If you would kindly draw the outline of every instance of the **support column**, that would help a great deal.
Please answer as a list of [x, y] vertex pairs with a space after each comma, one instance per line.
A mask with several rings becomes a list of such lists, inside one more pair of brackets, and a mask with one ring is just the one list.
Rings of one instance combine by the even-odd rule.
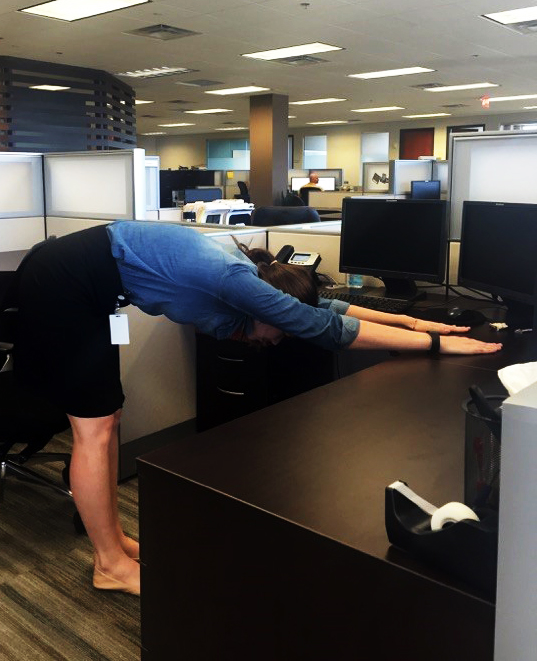
[[284, 95], [272, 94], [265, 94], [250, 97], [250, 194], [251, 200], [257, 206], [268, 206], [281, 205], [283, 196], [287, 190], [288, 162], [288, 97]]

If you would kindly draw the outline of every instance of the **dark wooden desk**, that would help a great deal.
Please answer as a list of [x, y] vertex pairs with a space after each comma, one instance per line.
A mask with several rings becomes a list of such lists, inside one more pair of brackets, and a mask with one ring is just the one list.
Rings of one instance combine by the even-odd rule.
[[[427, 567], [389, 545], [384, 528], [384, 487], [399, 478], [405, 481], [422, 496], [436, 504], [463, 499], [464, 414], [461, 405], [473, 382], [491, 392], [501, 390], [495, 371], [527, 351], [528, 337], [502, 336], [508, 346], [502, 355], [455, 357], [400, 356], [353, 375], [146, 455], [139, 462], [141, 547], [142, 551], [142, 661], [176, 658], [210, 661], [382, 661], [399, 657], [402, 661], [490, 661], [493, 656], [494, 605], [473, 589]], [[484, 327], [473, 332], [488, 335]]]

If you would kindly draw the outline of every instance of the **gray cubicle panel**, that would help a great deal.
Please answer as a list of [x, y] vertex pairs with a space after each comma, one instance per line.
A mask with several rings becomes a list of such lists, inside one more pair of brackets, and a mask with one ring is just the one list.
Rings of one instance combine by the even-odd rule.
[[[12, 153], [0, 154], [0, 179], [2, 183], [0, 187], [0, 256], [9, 253], [28, 250], [31, 246], [45, 238], [44, 204], [43, 191], [42, 154], [22, 153]], [[8, 270], [12, 267], [11, 262], [4, 267]], [[0, 263], [0, 268], [4, 268], [2, 264], [6, 260], [2, 259]], [[16, 262], [21, 261], [17, 258]]]
[[[145, 192], [145, 203], [147, 211], [158, 211], [160, 200], [160, 156], [145, 156], [145, 181], [146, 185]], [[158, 219], [158, 213], [156, 218], [150, 217], [146, 215], [147, 219]]]
[[362, 182], [362, 189], [363, 193], [387, 193], [390, 189], [390, 165], [388, 161], [384, 162], [367, 162], [363, 163]]
[[411, 190], [411, 181], [416, 180], [432, 180], [432, 165], [433, 161], [428, 159], [401, 159], [399, 160], [390, 160], [389, 165], [389, 180], [390, 178], [389, 188], [390, 192], [396, 195], [409, 194]]
[[46, 215], [58, 218], [106, 220], [127, 219], [144, 220], [146, 208], [145, 195], [146, 191], [145, 154], [143, 149], [111, 151], [92, 152], [49, 153], [44, 155], [45, 193], [45, 203]]
[[450, 238], [459, 240], [461, 231], [463, 202], [468, 200], [477, 201], [537, 203], [537, 187], [535, 183], [537, 167], [537, 131], [487, 131], [489, 132], [452, 134], [450, 146], [451, 159], [450, 164]]
[[447, 195], [449, 186], [449, 161], [432, 161], [432, 180], [440, 180], [441, 194], [443, 195]]

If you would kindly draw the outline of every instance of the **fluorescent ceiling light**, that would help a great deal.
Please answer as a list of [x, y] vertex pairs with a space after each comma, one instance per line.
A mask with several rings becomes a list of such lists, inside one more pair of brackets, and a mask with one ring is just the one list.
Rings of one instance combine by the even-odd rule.
[[271, 88], [261, 87], [252, 85], [250, 86], [239, 87], [233, 88], [222, 89], [216, 90], [208, 91], [204, 92], [208, 94], [224, 95], [243, 94], [247, 93], [251, 93], [261, 91], [267, 91]]
[[232, 127], [216, 128], [213, 130], [220, 131], [227, 131], [244, 130], [248, 130], [248, 127], [239, 126], [237, 127]]
[[500, 85], [488, 82], [484, 82], [482, 83], [478, 83], [457, 85], [445, 86], [436, 87], [424, 88], [425, 91], [434, 92], [443, 92], [463, 90], [474, 89], [489, 87], [497, 87]]
[[176, 74], [192, 72], [194, 70], [181, 67], [170, 67], [164, 66], [162, 67], [154, 67], [154, 68], [117, 73], [114, 75], [136, 78], [148, 78], [166, 76]]
[[537, 6], [492, 13], [483, 15], [483, 17], [505, 25], [508, 25], [516, 23], [527, 22], [537, 20]]
[[134, 6], [148, 3], [151, 0], [75, 0], [50, 0], [52, 1], [42, 3], [19, 10], [19, 11], [48, 18], [52, 18], [67, 21], [74, 21]]
[[340, 98], [322, 98], [318, 99], [306, 100], [303, 101], [289, 102], [289, 105], [305, 105], [314, 104], [325, 103], [340, 102], [345, 101], [348, 99]]
[[191, 123], [169, 123], [167, 124], [160, 124], [157, 126], [164, 127], [179, 127], [192, 126], [196, 124]]
[[295, 46], [286, 47], [270, 50], [244, 54], [242, 55], [245, 57], [264, 60], [273, 60], [319, 53], [331, 51], [342, 50], [342, 47], [333, 46], [319, 42], [312, 43]]
[[[135, 101], [135, 105], [150, 104], [155, 102], [151, 100], [146, 100], [136, 99]], [[120, 103], [124, 104], [125, 102], [123, 101]]]
[[296, 116], [290, 115], [288, 115], [288, 119], [292, 119], [296, 118]]
[[190, 114], [213, 114], [222, 113], [233, 112], [233, 111], [229, 109], [217, 108], [212, 108], [214, 109], [194, 110], [186, 110], [183, 112]]
[[537, 109], [537, 106], [533, 105], [534, 106], [526, 106], [522, 109], [524, 109], [530, 110]]
[[48, 85], [44, 84], [42, 85], [38, 85], [30, 86], [31, 89], [37, 89], [51, 91], [55, 91], [66, 90], [71, 89], [71, 87], [52, 85]]
[[328, 121], [323, 121], [307, 122], [308, 125], [324, 125], [343, 124], [347, 124], [349, 120], [326, 120]]
[[166, 135], [166, 133], [164, 132], [148, 132], [140, 134], [146, 136], [159, 135]]
[[419, 114], [409, 115], [405, 115], [402, 117], [409, 118], [429, 118], [434, 117], [451, 116], [451, 113], [447, 113], [441, 112], [439, 113]]
[[354, 74], [349, 75], [348, 77], [363, 79], [369, 79], [389, 77], [396, 76], [409, 75], [428, 72], [434, 72], [434, 69], [419, 67], [407, 67], [409, 68], [404, 68], [388, 70]]
[[491, 102], [506, 101], [521, 100], [537, 98], [537, 94], [530, 94], [526, 95], [503, 96], [499, 97], [492, 97], [488, 100]]
[[401, 110], [405, 109], [403, 107], [393, 106], [389, 106], [387, 107], [369, 108], [355, 109], [351, 111], [354, 112], [366, 113], [370, 112], [381, 112], [386, 111]]

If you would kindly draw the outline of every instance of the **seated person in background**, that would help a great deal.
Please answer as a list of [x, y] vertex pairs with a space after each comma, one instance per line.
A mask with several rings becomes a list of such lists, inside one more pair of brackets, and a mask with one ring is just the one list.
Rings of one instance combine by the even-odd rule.
[[299, 195], [307, 204], [307, 197], [310, 190], [319, 191], [323, 191], [323, 188], [319, 184], [319, 177], [316, 173], [309, 174], [309, 183], [302, 186], [299, 190]]
[[434, 350], [446, 354], [494, 353], [502, 346], [458, 335], [470, 329], [359, 308], [342, 302], [320, 300], [311, 274], [302, 267], [279, 263], [266, 250], [254, 249], [232, 255], [214, 240], [192, 228], [172, 224], [136, 221], [117, 221], [50, 240], [36, 248], [18, 270], [18, 297], [20, 321], [15, 348], [14, 376], [21, 386], [68, 414], [73, 434], [73, 449], [70, 470], [70, 484], [77, 507], [94, 548], [93, 587], [140, 594], [140, 574], [138, 542], [125, 536], [120, 525], [117, 504], [118, 429], [124, 398], [120, 377], [119, 346], [111, 343], [109, 316], [120, 306], [130, 303], [149, 315], [163, 315], [178, 324], [192, 324], [200, 331], [220, 339], [230, 338], [258, 345], [276, 344], [287, 334], [302, 338], [330, 350], [379, 349], [422, 351]]

